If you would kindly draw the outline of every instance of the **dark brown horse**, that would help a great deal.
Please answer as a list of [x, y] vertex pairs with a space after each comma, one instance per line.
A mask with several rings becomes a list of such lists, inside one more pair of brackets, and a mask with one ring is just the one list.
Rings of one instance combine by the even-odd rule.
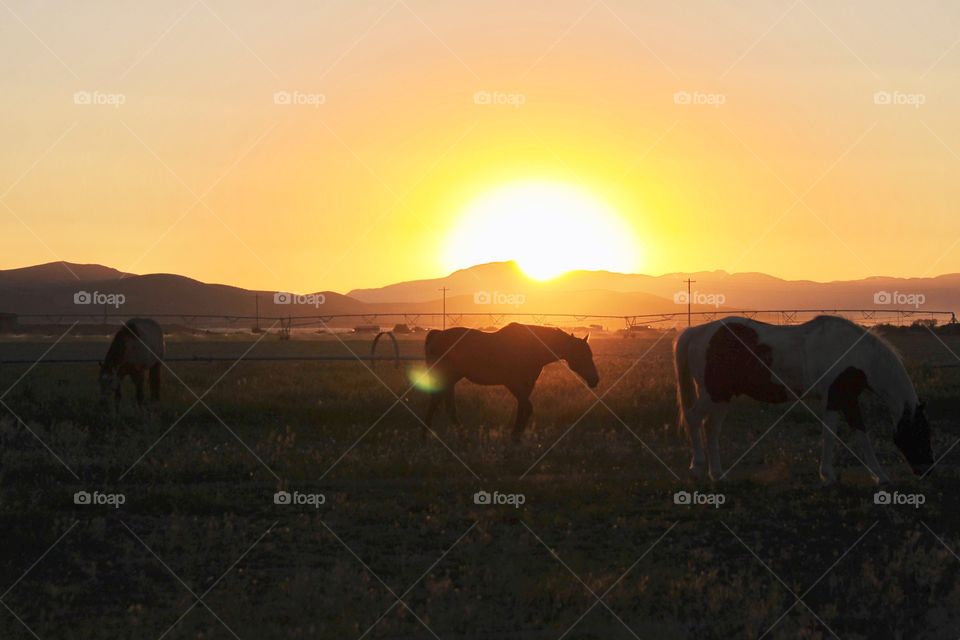
[[100, 367], [99, 377], [101, 396], [101, 404], [105, 406], [112, 390], [117, 407], [121, 398], [121, 382], [124, 377], [129, 375], [135, 383], [138, 406], [144, 402], [144, 377], [148, 372], [151, 391], [151, 400], [159, 400], [161, 367], [165, 349], [163, 331], [157, 323], [151, 319], [135, 318], [126, 322], [116, 334]]
[[532, 414], [533, 408], [529, 398], [544, 366], [561, 359], [593, 389], [598, 384], [599, 378], [587, 338], [578, 338], [557, 328], [512, 323], [495, 332], [487, 332], [459, 327], [441, 331], [434, 330], [427, 333], [425, 344], [426, 361], [434, 387], [425, 421], [429, 427], [439, 402], [444, 400], [448, 415], [453, 422], [459, 424], [456, 410], [454, 390], [456, 383], [463, 378], [480, 385], [501, 385], [506, 387], [518, 401], [513, 437], [519, 437]]

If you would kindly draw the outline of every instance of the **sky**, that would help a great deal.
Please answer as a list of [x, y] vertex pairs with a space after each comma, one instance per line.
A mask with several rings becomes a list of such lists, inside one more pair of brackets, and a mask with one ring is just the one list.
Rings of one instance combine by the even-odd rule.
[[[58, 260], [103, 264], [134, 273], [166, 272], [253, 288], [340, 291], [444, 274], [473, 262], [514, 257], [536, 266], [603, 267], [654, 274], [696, 270], [759, 271], [790, 279], [838, 280], [880, 275], [921, 276], [960, 271], [960, 120], [960, 5], [954, 2], [692, 1], [545, 0], [465, 2], [414, 0], [357, 1], [165, 0], [161, 2], [2, 0], [0, 9], [0, 269]], [[524, 217], [532, 193], [546, 203], [589, 202], [563, 208], [562, 224], [552, 225], [552, 210]]]

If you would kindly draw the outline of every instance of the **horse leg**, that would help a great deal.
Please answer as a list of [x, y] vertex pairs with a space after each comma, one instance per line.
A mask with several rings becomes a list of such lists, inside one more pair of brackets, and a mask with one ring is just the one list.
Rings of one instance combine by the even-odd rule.
[[119, 411], [120, 406], [121, 402], [122, 392], [121, 392], [123, 376], [118, 373], [116, 377], [115, 384], [114, 401], [115, 399], [115, 411]]
[[149, 377], [151, 396], [151, 400], [156, 403], [160, 398], [161, 374], [162, 363], [158, 362], [152, 366], [149, 371]]
[[867, 435], [859, 403], [858, 395], [853, 395], [843, 398], [833, 406], [839, 406], [841, 412], [853, 431], [851, 440], [861, 456], [861, 460], [865, 465], [874, 481], [878, 484], [889, 484], [890, 480], [881, 467]]
[[519, 440], [525, 427], [529, 421], [533, 411], [533, 406], [529, 398], [532, 391], [532, 387], [528, 386], [510, 388], [510, 390], [517, 400], [517, 409], [515, 421], [513, 429], [513, 439]]
[[532, 415], [533, 407], [529, 397], [517, 398], [518, 404], [517, 413], [513, 430], [513, 438], [519, 440]]
[[[431, 429], [433, 422], [433, 418], [439, 405], [442, 400], [447, 401], [448, 395], [453, 393], [453, 387], [460, 378], [455, 376], [450, 372], [446, 370], [436, 363], [428, 363], [430, 367], [429, 376], [434, 382], [436, 387], [429, 391], [430, 399], [424, 421], [427, 429]], [[449, 404], [447, 404], [447, 410], [449, 415]]]
[[455, 384], [451, 384], [448, 389], [443, 395], [446, 410], [451, 423], [456, 426], [460, 426], [461, 424], [457, 414], [455, 394]]
[[853, 442], [860, 452], [874, 482], [880, 485], [890, 484], [890, 480], [881, 467], [865, 430], [862, 425], [853, 429]]
[[824, 424], [823, 429], [823, 434], [821, 458], [819, 472], [822, 482], [826, 485], [830, 485], [836, 483], [838, 479], [838, 475], [834, 467], [836, 448], [839, 438], [840, 413], [833, 410], [828, 410], [824, 415], [823, 420]]
[[441, 391], [434, 391], [430, 394], [430, 398], [427, 410], [425, 415], [424, 422], [428, 429], [432, 426], [433, 418], [437, 408], [441, 400], [441, 394], [446, 394], [445, 390]]
[[136, 398], [138, 407], [142, 408], [144, 403], [144, 373], [141, 371], [137, 371], [131, 375], [134, 382], [136, 390]]
[[720, 455], [719, 438], [722, 424], [729, 408], [729, 403], [717, 403], [711, 407], [703, 423], [704, 434], [707, 445], [707, 454], [710, 478], [714, 481], [719, 481], [723, 475]]
[[702, 437], [702, 431], [701, 427], [705, 413], [713, 403], [703, 393], [697, 400], [692, 407], [684, 412], [684, 420], [691, 447], [691, 458], [690, 469], [692, 477], [699, 479], [703, 477], [707, 466]]

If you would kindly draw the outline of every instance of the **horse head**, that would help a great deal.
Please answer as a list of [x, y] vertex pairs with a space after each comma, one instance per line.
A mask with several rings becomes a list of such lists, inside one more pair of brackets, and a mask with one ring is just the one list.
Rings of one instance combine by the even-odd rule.
[[564, 350], [563, 357], [569, 367], [584, 380], [591, 389], [596, 387], [599, 382], [599, 376], [594, 363], [592, 351], [588, 343], [589, 333], [583, 339], [568, 334]]
[[916, 475], [923, 475], [931, 468], [934, 462], [931, 443], [930, 426], [926, 416], [923, 402], [915, 406], [906, 405], [897, 426], [894, 442], [913, 470]]

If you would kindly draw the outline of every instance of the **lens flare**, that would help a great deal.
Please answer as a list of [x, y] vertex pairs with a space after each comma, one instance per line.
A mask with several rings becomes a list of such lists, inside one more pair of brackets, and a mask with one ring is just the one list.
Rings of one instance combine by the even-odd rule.
[[410, 382], [414, 387], [423, 392], [432, 393], [439, 389], [439, 385], [436, 376], [424, 365], [418, 365], [408, 370], [408, 378]]

